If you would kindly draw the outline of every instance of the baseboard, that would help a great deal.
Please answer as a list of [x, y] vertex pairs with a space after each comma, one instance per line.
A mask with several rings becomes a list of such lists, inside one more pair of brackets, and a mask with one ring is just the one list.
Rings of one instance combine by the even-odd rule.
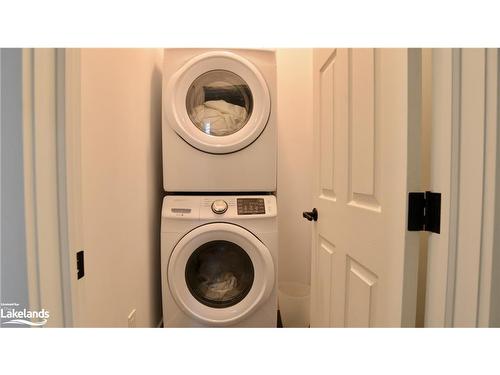
[[157, 328], [163, 328], [163, 319], [162, 317], [156, 327]]

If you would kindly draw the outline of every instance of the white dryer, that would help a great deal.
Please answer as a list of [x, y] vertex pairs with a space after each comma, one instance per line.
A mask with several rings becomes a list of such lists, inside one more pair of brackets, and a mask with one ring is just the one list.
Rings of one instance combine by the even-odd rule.
[[275, 197], [271, 195], [249, 196], [189, 196], [169, 195], [164, 198], [162, 210], [161, 239], [161, 262], [164, 327], [215, 327], [220, 326], [243, 327], [277, 327], [277, 261], [278, 257], [277, 234], [277, 210]]
[[276, 190], [277, 131], [276, 126], [276, 64], [274, 50], [216, 50], [194, 49], [166, 49], [164, 53], [162, 137], [163, 153], [163, 184], [166, 192], [271, 192]]

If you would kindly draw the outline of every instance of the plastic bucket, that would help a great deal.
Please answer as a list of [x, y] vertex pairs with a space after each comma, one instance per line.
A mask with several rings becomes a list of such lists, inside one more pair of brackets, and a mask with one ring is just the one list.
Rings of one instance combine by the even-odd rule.
[[294, 282], [281, 282], [278, 289], [279, 307], [283, 327], [298, 327], [296, 328], [305, 327], [309, 327], [310, 323], [310, 286], [306, 284]]

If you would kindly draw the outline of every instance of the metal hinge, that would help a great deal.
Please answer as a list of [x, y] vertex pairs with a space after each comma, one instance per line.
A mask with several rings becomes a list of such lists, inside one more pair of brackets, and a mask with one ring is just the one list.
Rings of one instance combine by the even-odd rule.
[[84, 266], [84, 250], [77, 252], [76, 256], [77, 264], [77, 279], [81, 279], [85, 275]]
[[436, 233], [440, 233], [441, 207], [441, 193], [436, 193], [428, 191], [424, 192], [409, 192], [408, 213], [408, 231], [426, 231]]

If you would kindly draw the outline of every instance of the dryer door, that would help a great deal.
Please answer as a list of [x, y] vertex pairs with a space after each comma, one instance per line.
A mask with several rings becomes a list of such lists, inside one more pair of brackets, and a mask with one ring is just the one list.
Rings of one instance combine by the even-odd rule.
[[273, 259], [267, 247], [250, 232], [236, 225], [224, 223], [210, 223], [194, 229], [183, 237], [175, 247], [170, 258], [168, 268], [168, 283], [172, 294], [179, 307], [187, 314], [205, 324], [213, 326], [220, 326], [233, 324], [247, 317], [262, 303], [269, 297], [275, 282], [275, 276]]
[[190, 60], [169, 79], [164, 96], [164, 105], [166, 120], [176, 133], [192, 146], [202, 151], [217, 154], [231, 153], [243, 149], [257, 139], [264, 129], [269, 118], [271, 106], [269, 91], [265, 80], [261, 73], [252, 63], [240, 56], [231, 52], [217, 51], [202, 54]]

